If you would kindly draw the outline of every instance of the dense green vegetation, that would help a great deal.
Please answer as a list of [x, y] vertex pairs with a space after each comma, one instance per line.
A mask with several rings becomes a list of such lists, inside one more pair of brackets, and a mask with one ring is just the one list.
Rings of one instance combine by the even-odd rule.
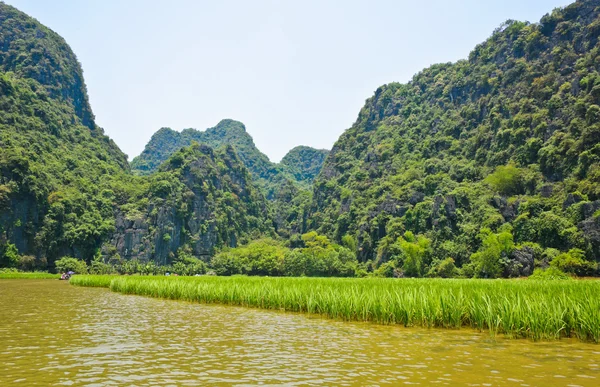
[[142, 153], [131, 161], [131, 166], [134, 172], [139, 175], [147, 175], [158, 171], [161, 164], [168, 160], [176, 151], [195, 142], [217, 148], [228, 145], [233, 147], [248, 170], [267, 198], [276, 199], [277, 192], [282, 185], [291, 184], [304, 189], [308, 188], [320, 170], [328, 151], [324, 150], [318, 150], [308, 147], [297, 147], [293, 149], [285, 156], [280, 164], [273, 163], [258, 149], [243, 123], [228, 118], [218, 123], [215, 127], [200, 131], [193, 129], [185, 129], [181, 133], [168, 128], [162, 128], [154, 134]]
[[[138, 177], [139, 184], [130, 188], [129, 196], [119, 210], [117, 229], [111, 244], [103, 247], [103, 255], [116, 259], [137, 259], [143, 262], [152, 260], [162, 266], [191, 255], [206, 258], [212, 256], [217, 247], [234, 246], [272, 233], [272, 226], [268, 219], [268, 211], [265, 198], [254, 185], [248, 171], [243, 165], [231, 146], [214, 150], [208, 146], [195, 144], [177, 152], [154, 174], [148, 177]], [[130, 239], [132, 232], [136, 237]], [[121, 247], [116, 249], [111, 246]]]
[[289, 276], [350, 277], [359, 274], [359, 268], [355, 255], [351, 249], [331, 243], [328, 238], [312, 232], [291, 240], [291, 249], [272, 239], [266, 239], [254, 241], [247, 245], [231, 249], [226, 249], [214, 256], [210, 263], [210, 267], [218, 275], [224, 275], [228, 276], [238, 274], [266, 276]]
[[[339, 242], [347, 235], [357, 240], [359, 261], [391, 266], [390, 275], [421, 276], [450, 261], [465, 274], [479, 277], [520, 276], [531, 274], [534, 267], [550, 265], [580, 275], [597, 274], [597, 263], [600, 259], [600, 43], [600, 9], [597, 2], [584, 0], [545, 16], [538, 25], [509, 20], [486, 41], [476, 47], [467, 60], [433, 66], [416, 75], [409, 84], [393, 83], [380, 87], [362, 110], [354, 126], [344, 133], [332, 149], [315, 184], [314, 201], [308, 226]], [[416, 261], [402, 245], [407, 232], [422, 245]]]
[[312, 183], [320, 171], [325, 159], [329, 153], [329, 150], [311, 148], [306, 146], [298, 146], [289, 151], [283, 158], [280, 165], [284, 166], [286, 171], [294, 176], [297, 181]]
[[297, 146], [277, 165], [259, 151], [242, 123], [227, 119], [205, 131], [160, 129], [130, 168], [125, 156], [94, 122], [79, 62], [61, 37], [15, 9], [0, 2], [0, 98], [0, 266], [27, 271], [76, 267], [79, 272], [156, 274], [170, 272], [185, 275], [209, 273], [284, 276], [473, 277], [481, 278], [520, 277], [535, 274], [541, 279], [599, 275], [600, 248], [600, 9], [594, 1], [583, 0], [545, 16], [538, 25], [509, 20], [473, 51], [467, 60], [426, 68], [407, 84], [392, 83], [379, 88], [361, 111], [355, 125], [343, 134], [331, 152]]
[[[88, 255], [110, 232], [114, 223], [111, 200], [106, 190], [118, 176], [128, 170], [127, 158], [112, 141], [94, 124], [78, 62], [62, 38], [38, 22], [0, 2], [0, 41], [5, 42], [0, 48], [0, 153], [0, 260], [3, 266], [16, 266], [25, 269], [43, 269], [56, 257], [76, 252], [81, 255]], [[25, 256], [17, 260], [14, 255], [15, 250]]]
[[247, 132], [243, 123], [229, 119], [225, 119], [218, 123], [215, 127], [200, 131], [193, 129], [185, 129], [181, 133], [168, 128], [163, 128], [154, 134], [142, 153], [133, 159], [131, 165], [132, 169], [139, 174], [149, 174], [154, 172], [178, 150], [195, 142], [217, 148], [226, 145], [234, 146], [238, 154], [252, 174], [261, 179], [267, 179], [278, 173], [267, 157], [256, 147], [251, 136]]
[[164, 265], [199, 257], [212, 255], [217, 247], [236, 245], [260, 235], [271, 235], [273, 229], [264, 199], [250, 180], [248, 172], [231, 148], [215, 149], [194, 145], [176, 153], [151, 177], [136, 177], [130, 172], [127, 158], [93, 121], [79, 63], [63, 39], [36, 21], [4, 3], [0, 3], [0, 46], [0, 190], [0, 266], [31, 270], [53, 269], [56, 259], [68, 256], [113, 266], [124, 266], [124, 261], [137, 260], [140, 265], [152, 262]]
[[321, 168], [328, 151], [302, 146], [292, 149], [282, 160], [280, 164], [272, 163], [256, 146], [252, 138], [242, 123], [229, 119], [220, 121], [215, 127], [200, 131], [193, 129], [186, 129], [181, 132], [177, 132], [169, 128], [163, 128], [154, 134], [142, 153], [133, 159], [131, 166], [134, 172], [139, 175], [149, 175], [159, 170], [159, 166], [180, 149], [196, 142], [215, 148], [227, 145], [232, 146], [250, 173], [255, 183], [269, 201], [270, 215], [277, 233], [285, 239], [306, 229], [306, 219], [312, 198], [311, 185]]
[[[99, 130], [94, 122], [94, 117], [88, 102], [87, 92], [83, 79], [83, 73], [75, 55], [62, 37], [25, 14], [1, 2], [0, 7], [0, 39], [3, 43], [0, 49], [0, 73], [14, 73], [18, 78], [35, 80], [37, 85], [44, 89], [49, 97], [72, 107], [74, 113], [82, 124], [93, 130]], [[38, 111], [36, 115], [42, 118], [47, 117], [47, 111]], [[13, 106], [17, 109], [21, 106]], [[63, 122], [71, 122], [70, 119]]]
[[306, 221], [312, 199], [311, 184], [320, 170], [328, 151], [302, 146], [292, 149], [282, 160], [280, 164], [272, 163], [256, 146], [252, 138], [242, 123], [229, 119], [220, 121], [215, 127], [202, 131], [187, 129], [177, 132], [169, 128], [163, 128], [154, 134], [142, 153], [133, 159], [131, 166], [136, 175], [149, 175], [159, 171], [159, 166], [179, 150], [195, 142], [216, 148], [228, 145], [233, 147], [250, 173], [255, 183], [269, 201], [269, 210], [275, 231], [282, 237], [286, 238], [306, 230]]
[[600, 302], [597, 296], [600, 289], [600, 281], [509, 281], [414, 279], [390, 280], [380, 279], [271, 278], [260, 277], [136, 277], [74, 276], [70, 283], [82, 286], [103, 286], [120, 293], [207, 303], [218, 303], [287, 311], [321, 314], [330, 318], [412, 326], [451, 328], [470, 327], [510, 336], [537, 339], [557, 339], [563, 337], [575, 337], [585, 341], [600, 342]]

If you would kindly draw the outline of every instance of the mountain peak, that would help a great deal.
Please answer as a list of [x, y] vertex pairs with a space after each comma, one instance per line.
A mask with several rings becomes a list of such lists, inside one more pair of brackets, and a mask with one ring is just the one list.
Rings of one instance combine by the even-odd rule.
[[81, 66], [72, 50], [63, 38], [31, 17], [11, 6], [0, 1], [0, 39], [3, 43], [0, 47], [0, 72], [14, 72], [18, 77], [33, 79], [45, 87], [50, 97], [65, 102], [71, 106], [82, 123], [91, 129], [96, 129], [94, 118], [89, 102]]
[[229, 130], [233, 129], [240, 130], [246, 132], [246, 128], [244, 124], [241, 122], [236, 120], [230, 119], [222, 119], [215, 127], [215, 129], [225, 130]]

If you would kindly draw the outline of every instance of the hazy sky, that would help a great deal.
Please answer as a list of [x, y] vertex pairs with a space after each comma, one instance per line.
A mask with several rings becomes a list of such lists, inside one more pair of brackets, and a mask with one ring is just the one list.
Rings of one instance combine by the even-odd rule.
[[92, 106], [97, 122], [131, 158], [139, 153], [154, 132], [164, 126], [179, 130], [190, 127], [204, 130], [226, 117], [242, 121], [260, 149], [276, 162], [297, 144], [329, 149], [342, 132], [352, 125], [365, 101], [380, 85], [394, 81], [407, 82], [415, 73], [432, 64], [466, 58], [475, 45], [489, 37], [494, 29], [507, 19], [537, 21], [553, 8], [569, 4], [570, 0], [341, 0], [253, 1], [153, 0], [5, 0], [63, 36], [74, 50], [82, 64]]

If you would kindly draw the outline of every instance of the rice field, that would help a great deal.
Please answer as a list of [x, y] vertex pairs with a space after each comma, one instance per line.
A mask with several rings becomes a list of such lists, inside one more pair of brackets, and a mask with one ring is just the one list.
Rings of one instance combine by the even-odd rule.
[[43, 272], [8, 272], [4, 273], [0, 273], [0, 279], [59, 279], [61, 274], [54, 274]]
[[570, 281], [409, 279], [277, 278], [253, 277], [180, 277], [80, 276], [70, 279], [72, 285], [104, 287], [119, 293], [203, 303], [215, 303], [286, 311], [318, 314], [334, 319], [423, 327], [456, 329], [467, 327], [515, 338], [529, 338], [535, 340], [550, 340], [573, 336], [583, 341], [600, 342], [600, 281]]

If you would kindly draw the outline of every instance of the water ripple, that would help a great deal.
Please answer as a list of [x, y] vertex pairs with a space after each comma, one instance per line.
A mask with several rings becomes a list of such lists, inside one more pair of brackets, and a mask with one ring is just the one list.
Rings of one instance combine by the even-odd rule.
[[60, 281], [0, 281], [0, 385], [47, 386], [135, 386], [258, 385], [398, 385], [403, 384], [464, 386], [506, 385], [515, 386], [558, 385], [596, 386], [600, 377], [600, 352], [598, 346], [570, 340], [547, 343], [534, 343], [523, 340], [492, 340], [489, 336], [468, 330], [456, 331], [429, 330], [333, 321], [311, 316], [211, 305], [205, 305], [121, 295], [102, 289], [76, 288]]

